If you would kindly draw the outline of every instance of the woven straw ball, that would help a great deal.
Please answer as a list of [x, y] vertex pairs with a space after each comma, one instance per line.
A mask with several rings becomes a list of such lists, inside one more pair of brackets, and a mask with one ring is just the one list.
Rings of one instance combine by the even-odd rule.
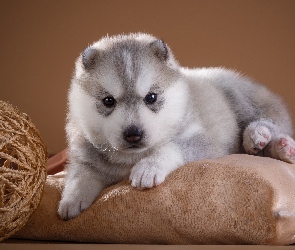
[[6, 102], [0, 101], [0, 242], [11, 236], [20, 229], [28, 220], [39, 204], [43, 190], [46, 178], [46, 171], [47, 149], [38, 131], [27, 115], [21, 112]]

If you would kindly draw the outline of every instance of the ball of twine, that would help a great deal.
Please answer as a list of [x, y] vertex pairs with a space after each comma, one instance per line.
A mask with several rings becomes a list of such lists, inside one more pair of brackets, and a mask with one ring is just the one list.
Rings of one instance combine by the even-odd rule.
[[0, 242], [17, 232], [28, 220], [39, 204], [43, 190], [46, 178], [46, 171], [47, 149], [38, 131], [27, 115], [21, 112], [6, 102], [0, 101]]

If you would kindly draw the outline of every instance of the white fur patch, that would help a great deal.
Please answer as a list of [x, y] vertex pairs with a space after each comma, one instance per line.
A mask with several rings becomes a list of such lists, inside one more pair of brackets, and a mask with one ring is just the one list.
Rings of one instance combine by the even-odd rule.
[[185, 83], [178, 81], [172, 86], [165, 90], [164, 95], [164, 102], [163, 106], [158, 113], [154, 113], [145, 106], [141, 106], [139, 110], [140, 120], [141, 124], [143, 124], [144, 128], [149, 139], [149, 144], [154, 146], [160, 143], [164, 143], [172, 139], [173, 136], [178, 132], [177, 128], [182, 125], [182, 119], [185, 114], [185, 110], [187, 105], [187, 101], [186, 97], [187, 95], [187, 91]]
[[[95, 171], [89, 171], [88, 169], [80, 169], [83, 168], [79, 165], [74, 165], [72, 162], [70, 172], [68, 172], [68, 178], [66, 179], [65, 186], [59, 206], [58, 212], [63, 219], [70, 219], [75, 217], [90, 206], [95, 198], [98, 194], [104, 187], [103, 183], [99, 180], [97, 175]], [[88, 170], [84, 172], [83, 170]]]
[[184, 132], [180, 135], [180, 139], [187, 139], [192, 137], [192, 136], [202, 132], [204, 130], [201, 124], [197, 123], [193, 123], [189, 125]]
[[165, 179], [168, 174], [179, 167], [184, 164], [184, 162], [181, 150], [175, 145], [173, 143], [169, 143], [157, 149], [155, 153], [148, 156], [142, 159], [132, 168], [130, 176], [131, 185], [138, 188], [149, 188], [160, 185]]
[[76, 84], [72, 84], [69, 94], [69, 103], [70, 117], [77, 123], [78, 123], [80, 128], [81, 128], [84, 135], [88, 140], [94, 144], [95, 141], [100, 141], [102, 142], [106, 140], [101, 137], [101, 132], [100, 134], [97, 128], [101, 123], [102, 117], [98, 113], [95, 105], [96, 101], [93, 97], [88, 95], [83, 89], [83, 88]]
[[149, 92], [151, 88], [153, 83], [154, 83], [155, 71], [154, 67], [152, 65], [146, 64], [142, 69], [137, 79], [135, 87], [137, 92], [140, 95], [138, 96], [144, 97]]

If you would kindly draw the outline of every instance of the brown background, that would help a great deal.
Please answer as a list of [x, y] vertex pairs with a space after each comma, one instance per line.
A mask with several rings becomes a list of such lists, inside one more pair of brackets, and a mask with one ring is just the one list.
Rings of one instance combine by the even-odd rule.
[[39, 129], [48, 147], [50, 153], [58, 152], [66, 146], [64, 128], [67, 92], [76, 57], [89, 44], [105, 35], [143, 31], [153, 34], [163, 39], [170, 45], [176, 57], [183, 66], [194, 67], [222, 66], [235, 69], [263, 83], [284, 97], [294, 115], [295, 113], [294, 87], [295, 59], [295, 0], [289, 0], [139, 0], [111, 1], [67, 0], [54, 1], [50, 0], [20, 1], [14, 0], [8, 1], [0, 0], [0, 99], [10, 102], [28, 114]]

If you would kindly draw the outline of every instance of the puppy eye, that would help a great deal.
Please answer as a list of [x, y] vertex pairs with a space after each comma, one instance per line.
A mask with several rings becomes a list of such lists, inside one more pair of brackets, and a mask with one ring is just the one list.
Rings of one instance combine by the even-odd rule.
[[146, 95], [144, 99], [144, 102], [149, 105], [154, 104], [157, 100], [157, 94], [153, 93], [150, 93]]
[[116, 102], [115, 98], [111, 96], [107, 96], [109, 97], [105, 97], [102, 101], [104, 105], [108, 108], [111, 108], [115, 106]]

